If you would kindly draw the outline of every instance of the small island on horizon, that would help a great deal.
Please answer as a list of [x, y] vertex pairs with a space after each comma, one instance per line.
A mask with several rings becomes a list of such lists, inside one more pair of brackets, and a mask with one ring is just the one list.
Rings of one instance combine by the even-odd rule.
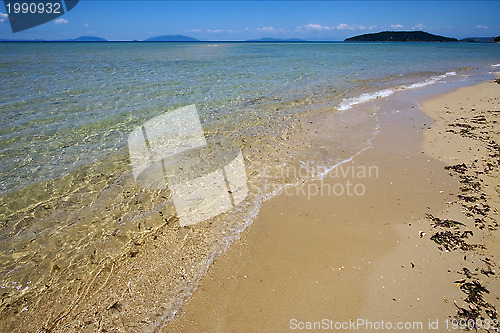
[[264, 37], [264, 38], [248, 40], [245, 41], [250, 42], [306, 42], [306, 40], [301, 39], [297, 38], [281, 39], [266, 37]]
[[[61, 40], [51, 40], [35, 39], [31, 40], [17, 39], [0, 39], [0, 42], [196, 42], [200, 43], [213, 42], [222, 42], [277, 43], [314, 43], [321, 42], [323, 43], [334, 42], [338, 43], [343, 41], [325, 40], [307, 40], [296, 38], [279, 38], [265, 37], [257, 39], [241, 40], [229, 40], [225, 41], [213, 40], [200, 40], [189, 36], [181, 35], [161, 35], [142, 40], [109, 40], [95, 36], [81, 36], [77, 38]], [[383, 32], [364, 34], [345, 39], [343, 42], [454, 42], [477, 43], [500, 43], [500, 36], [496, 37], [469, 37], [458, 40], [458, 39], [431, 34], [423, 31], [383, 31]]]
[[192, 37], [181, 35], [161, 35], [163, 36], [158, 36], [154, 37], [144, 40], [144, 42], [199, 42], [201, 41]]
[[382, 32], [365, 34], [352, 37], [348, 38], [343, 41], [347, 42], [458, 42], [458, 39], [431, 34], [423, 31], [384, 31]]
[[82, 36], [77, 38], [68, 40], [66, 41], [77, 42], [107, 42], [107, 40], [106, 39], [94, 36]]

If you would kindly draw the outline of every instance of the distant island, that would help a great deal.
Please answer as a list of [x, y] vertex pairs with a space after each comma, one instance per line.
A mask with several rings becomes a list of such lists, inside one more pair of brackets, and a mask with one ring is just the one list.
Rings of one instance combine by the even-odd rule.
[[296, 38], [284, 39], [280, 39], [265, 37], [266, 38], [262, 38], [254, 40], [247, 40], [247, 42], [305, 42], [305, 40], [300, 39]]
[[78, 42], [82, 42], [80, 41], [87, 42], [106, 42], [107, 40], [103, 38], [90, 36], [82, 36], [75, 39], [70, 39], [65, 41]]
[[20, 40], [4, 39], [0, 39], [0, 42], [49, 42], [46, 40], [38, 39], [28, 40], [24, 40], [18, 39]]
[[180, 35], [164, 35], [162, 36], [153, 37], [145, 40], [143, 41], [147, 42], [196, 42], [200, 41], [196, 39], [191, 37]]
[[[343, 42], [454, 42], [477, 43], [500, 43], [500, 36], [496, 37], [468, 37], [460, 40], [452, 38], [436, 35], [421, 31], [384, 31], [384, 32], [365, 34], [348, 38]], [[115, 42], [218, 42], [209, 40], [199, 40], [195, 38], [183, 35], [162, 35], [143, 40], [124, 40]], [[113, 42], [97, 36], [81, 36], [77, 38], [61, 40], [48, 40], [36, 39], [32, 40], [14, 39], [0, 39], [0, 42]], [[265, 37], [258, 39], [253, 39], [242, 41], [232, 41], [235, 42], [255, 42], [269, 43], [298, 42], [312, 42], [314, 41], [295, 38], [282, 39], [278, 38]], [[323, 42], [335, 42], [333, 41], [320, 41]]]
[[475, 43], [493, 43], [495, 38], [496, 37], [466, 37], [468, 38], [461, 39], [460, 42]]
[[458, 42], [458, 39], [446, 37], [435, 35], [422, 31], [384, 31], [384, 32], [365, 34], [345, 39], [346, 42]]
[[107, 42], [109, 41], [103, 38], [91, 36], [82, 36], [74, 39], [58, 40], [43, 40], [41, 39], [27, 40], [18, 39], [20, 40], [3, 39], [0, 39], [0, 42]]

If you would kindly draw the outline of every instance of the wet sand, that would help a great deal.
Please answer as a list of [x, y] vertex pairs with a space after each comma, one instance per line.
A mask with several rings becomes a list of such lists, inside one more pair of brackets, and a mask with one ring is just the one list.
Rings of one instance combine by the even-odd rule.
[[[499, 306], [498, 293], [500, 289], [497, 277], [500, 248], [496, 227], [499, 199], [498, 157], [500, 84], [486, 82], [434, 98], [423, 103], [424, 114], [415, 105], [379, 101], [380, 132], [373, 141], [372, 147], [340, 166], [321, 181], [308, 182], [297, 188], [287, 188], [280, 195], [265, 203], [253, 224], [227, 252], [216, 260], [194, 294], [176, 318], [160, 330], [166, 332], [283, 332], [327, 319], [331, 325], [352, 321], [361, 324], [354, 329], [351, 325], [342, 331], [369, 331], [366, 322], [394, 324], [392, 331], [452, 331], [451, 318], [476, 313], [476, 318], [493, 319]], [[475, 180], [446, 167], [466, 163], [466, 173], [478, 178], [479, 188], [463, 189]], [[393, 329], [398, 322], [417, 323], [410, 329]], [[369, 175], [348, 172], [364, 170], [375, 166], [378, 173]], [[479, 291], [478, 284], [488, 290], [479, 292], [482, 301], [469, 297], [472, 291]], [[358, 192], [349, 194], [345, 191], [347, 182], [357, 186]], [[458, 122], [474, 124], [474, 129], [453, 125]], [[474, 131], [475, 136], [459, 131], [463, 128]], [[477, 199], [464, 199], [464, 191]], [[340, 186], [344, 186], [344, 193], [340, 196]], [[464, 224], [444, 223], [451, 220]]]

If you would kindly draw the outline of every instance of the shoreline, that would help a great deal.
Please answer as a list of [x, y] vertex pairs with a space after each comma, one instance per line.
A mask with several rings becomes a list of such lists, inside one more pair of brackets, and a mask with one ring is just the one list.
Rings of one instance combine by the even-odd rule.
[[[272, 331], [289, 329], [293, 318], [301, 322], [312, 322], [328, 318], [344, 321], [355, 318], [369, 318], [374, 321], [421, 321], [438, 320], [441, 328], [456, 312], [454, 302], [463, 299], [463, 293], [452, 283], [460, 277], [453, 271], [459, 269], [463, 254], [459, 251], [442, 252], [430, 238], [435, 231], [427, 216], [443, 218], [443, 213], [458, 210], [450, 207], [449, 202], [460, 194], [458, 181], [448, 175], [447, 163], [429, 157], [440, 153], [428, 144], [429, 134], [438, 126], [443, 126], [438, 119], [427, 129], [432, 120], [422, 112], [410, 108], [400, 111], [392, 102], [380, 102], [381, 128], [371, 147], [348, 162], [354, 166], [376, 165], [379, 169], [379, 177], [362, 179], [367, 192], [359, 197], [340, 196], [336, 197], [318, 196], [310, 200], [300, 193], [293, 195], [280, 195], [265, 203], [255, 221], [232, 247], [217, 259], [191, 298], [183, 307], [182, 315], [163, 326], [167, 331], [242, 331], [251, 322], [255, 331]], [[334, 187], [336, 179], [326, 176], [325, 180], [309, 182], [319, 188]], [[430, 99], [434, 102], [457, 92], [453, 92]], [[459, 89], [475, 89], [473, 95], [478, 96], [478, 85]], [[479, 237], [479, 230], [474, 232], [474, 239]], [[447, 266], [454, 268], [442, 270]]]
[[[414, 218], [408, 212], [387, 203], [413, 200], [423, 193], [434, 193], [425, 200], [444, 200], [423, 184], [417, 183], [418, 168], [427, 169], [429, 160], [422, 159], [417, 143], [420, 129], [431, 123], [429, 118], [415, 110], [421, 90], [434, 95], [452, 86], [461, 86], [463, 81], [453, 79], [451, 83], [440, 83], [421, 89], [405, 89], [406, 85], [396, 85], [389, 99], [376, 98], [379, 91], [364, 94], [344, 101], [357, 101], [352, 109], [342, 112], [327, 112], [326, 106], [301, 122], [297, 127], [278, 136], [269, 147], [286, 156], [294, 135], [303, 138], [302, 145], [314, 151], [299, 156], [289, 171], [286, 163], [281, 165], [286, 175], [263, 174], [284, 182], [276, 183], [282, 194], [253, 207], [252, 214], [260, 209], [259, 218], [244, 232], [235, 236], [242, 239], [233, 243], [229, 238], [222, 238], [223, 244], [210, 244], [208, 240], [214, 235], [212, 223], [225, 222], [218, 218], [193, 228], [180, 228], [168, 206], [155, 206], [155, 196], [140, 192], [141, 202], [151, 209], [150, 213], [129, 226], [133, 237], [116, 257], [106, 256], [106, 252], [95, 248], [83, 260], [89, 259], [92, 271], [84, 275], [85, 266], [75, 261], [65, 274], [57, 262], [48, 268], [69, 283], [52, 278], [46, 283], [34, 283], [4, 305], [5, 320], [2, 326], [11, 330], [28, 329], [67, 330], [140, 327], [152, 331], [216, 331], [221, 324], [227, 330], [247, 330], [245, 324], [253, 321], [256, 314], [246, 315], [247, 308], [257, 308], [268, 313], [267, 319], [272, 324], [276, 322], [276, 308], [283, 305], [297, 318], [329, 317], [338, 313], [354, 318], [360, 313], [369, 313], [363, 309], [369, 300], [367, 290], [375, 285], [371, 278], [379, 268], [380, 260], [397, 248], [406, 236], [400, 233], [396, 221]], [[189, 311], [195, 317], [179, 318], [180, 309], [189, 309], [191, 294], [193, 300], [206, 298]], [[118, 229], [104, 233], [108, 242], [125, 241], [122, 232]], [[293, 307], [298, 303], [302, 309], [316, 303], [324, 295], [338, 295], [312, 307], [304, 314]], [[400, 196], [401, 187], [419, 188], [420, 193]], [[324, 269], [309, 271], [311, 263], [328, 262]], [[261, 301], [277, 293], [286, 297], [279, 296], [262, 308]], [[207, 308], [211, 310], [216, 322], [203, 321]], [[120, 175], [116, 185], [122, 181], [128, 184], [130, 175], [116, 171]], [[249, 282], [255, 271], [261, 278], [263, 285]], [[330, 156], [338, 157], [337, 168], [323, 168], [333, 162]], [[421, 202], [413, 203], [412, 211], [422, 211], [424, 207]], [[256, 157], [264, 168], [273, 159]], [[108, 186], [110, 196], [125, 186]], [[430, 167], [436, 172], [444, 170], [441, 162]], [[290, 323], [283, 323], [269, 330], [281, 330]], [[191, 279], [193, 272], [202, 278], [197, 290], [198, 280]], [[205, 280], [214, 278], [216, 284], [206, 286]], [[415, 100], [408, 102], [401, 96], [412, 95]], [[233, 215], [231, 221], [241, 221], [242, 215]], [[405, 179], [408, 169], [413, 176], [411, 182]], [[125, 199], [133, 198], [128, 192], [119, 194]], [[408, 160], [407, 146], [411, 147], [412, 160]], [[289, 274], [293, 263], [299, 269]], [[303, 291], [300, 297], [294, 294], [293, 290]], [[196, 258], [196, 253], [204, 256], [201, 261]], [[23, 296], [37, 294], [37, 299]], [[380, 123], [385, 126], [381, 137]], [[200, 292], [205, 287], [211, 294]], [[373, 140], [377, 140], [377, 150], [373, 146]], [[433, 216], [439, 216], [440, 211], [436, 209]], [[440, 180], [431, 174], [434, 183]], [[239, 320], [227, 320], [239, 315]], [[113, 225], [102, 221], [109, 228]]]

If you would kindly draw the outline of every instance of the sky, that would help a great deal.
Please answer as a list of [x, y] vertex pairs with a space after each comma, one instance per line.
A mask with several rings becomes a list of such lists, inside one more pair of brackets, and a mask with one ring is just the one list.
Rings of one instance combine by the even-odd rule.
[[55, 40], [75, 38], [82, 36], [96, 36], [111, 40], [141, 40], [160, 35], [184, 35], [203, 40], [214, 40], [223, 41], [256, 39], [265, 37], [280, 38], [298, 38], [308, 40], [341, 40], [359, 34], [389, 30], [421, 30], [450, 37], [461, 38], [476, 36], [500, 36], [500, 1], [323, 1], [319, 0], [299, 1], [243, 1], [239, 0], [211, 1], [200, 0], [194, 1], [179, 1], [145, 0], [141, 1], [123, 0], [104, 1], [96, 0], [81, 0], [74, 9], [55, 20], [22, 32], [12, 33], [3, 1], [0, 5], [0, 39], [44, 39]]

